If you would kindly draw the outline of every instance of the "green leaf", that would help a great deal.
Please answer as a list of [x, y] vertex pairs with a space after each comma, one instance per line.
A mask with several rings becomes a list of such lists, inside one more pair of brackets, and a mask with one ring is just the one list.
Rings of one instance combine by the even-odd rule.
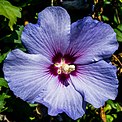
[[8, 24], [11, 30], [13, 30], [13, 25], [16, 24], [17, 19], [18, 18], [16, 17], [21, 18], [21, 14], [20, 10], [22, 10], [18, 7], [14, 6], [9, 2], [6, 0], [0, 0], [0, 15], [2, 15], [9, 19], [9, 23]]
[[112, 109], [111, 105], [107, 104], [104, 108], [104, 111], [107, 113], [109, 113], [111, 110]]
[[0, 63], [2, 63], [2, 62], [6, 57], [9, 51], [3, 54], [0, 54]]
[[114, 21], [117, 25], [118, 24], [118, 20], [117, 19], [116, 14], [114, 14]]
[[37, 107], [38, 104], [29, 104], [30, 107]]
[[17, 36], [18, 34], [18, 39], [14, 39], [14, 43], [22, 44], [21, 43], [21, 35], [24, 28], [23, 24], [22, 26], [19, 26], [19, 30], [16, 30]]
[[122, 42], [122, 24], [118, 25], [116, 29], [113, 30], [115, 31], [117, 36], [117, 40], [120, 42]]
[[114, 118], [110, 115], [106, 115], [107, 122], [113, 122]]
[[121, 2], [122, 4], [122, 0], [118, 0]]
[[8, 88], [8, 85], [4, 78], [0, 78], [0, 87], [4, 87]]
[[14, 42], [17, 48], [21, 49], [22, 51], [26, 51], [26, 50], [22, 44], [21, 37], [22, 32], [24, 28], [24, 26], [23, 25], [19, 25], [17, 30], [15, 30], [15, 31], [17, 35], [17, 39], [14, 39]]
[[102, 15], [103, 22], [104, 21], [109, 21], [109, 18], [106, 16]]
[[118, 104], [120, 103], [116, 103], [116, 107], [117, 111], [118, 112], [122, 111], [122, 107]]
[[36, 118], [34, 117], [29, 117], [30, 120], [34, 120]]
[[6, 98], [10, 98], [10, 96], [5, 93], [2, 93], [2, 95], [0, 95], [0, 112], [4, 111], [6, 109], [5, 106], [6, 102], [5, 101]]

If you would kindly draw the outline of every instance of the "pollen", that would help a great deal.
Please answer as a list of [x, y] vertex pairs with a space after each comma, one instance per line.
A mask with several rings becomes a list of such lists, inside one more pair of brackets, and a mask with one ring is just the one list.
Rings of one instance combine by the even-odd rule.
[[63, 60], [62, 58], [60, 63], [56, 63], [54, 64], [56, 68], [57, 67], [58, 68], [57, 73], [59, 74], [64, 73], [65, 74], [69, 74], [73, 71], [75, 70], [75, 65], [67, 64], [64, 59]]

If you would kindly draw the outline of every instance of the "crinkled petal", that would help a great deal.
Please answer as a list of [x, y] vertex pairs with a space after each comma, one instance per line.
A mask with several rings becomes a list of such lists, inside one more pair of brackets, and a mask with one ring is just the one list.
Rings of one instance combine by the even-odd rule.
[[49, 58], [50, 58], [56, 54], [54, 53], [60, 52], [63, 54], [67, 48], [69, 44], [70, 32], [70, 18], [68, 14], [65, 9], [64, 9], [60, 7], [47, 7], [47, 8], [43, 10], [43, 11], [39, 13], [38, 18], [38, 23], [36, 24], [31, 24], [31, 23], [27, 25], [24, 29], [23, 33], [22, 34], [22, 41], [25, 46], [29, 52], [29, 53], [36, 54], [40, 53]]
[[96, 20], [94, 20], [90, 17], [86, 17], [81, 20], [79, 20], [71, 25], [71, 41], [69, 47], [67, 51], [67, 53], [69, 53], [75, 57], [77, 57], [77, 59], [75, 63], [82, 64], [86, 64], [98, 61], [102, 59], [110, 58], [111, 55], [117, 50], [118, 46], [117, 40], [116, 39], [116, 35], [114, 31], [110, 26], [111, 25], [106, 24], [102, 22], [100, 22]]
[[[81, 117], [82, 117], [85, 112], [86, 103], [83, 99], [83, 98], [80, 94], [80, 93], [76, 91], [72, 85], [73, 84], [71, 84], [67, 86], [65, 86], [60, 83], [56, 85], [54, 86], [56, 87], [51, 88], [50, 86], [49, 90], [50, 88], [50, 92], [48, 92], [44, 99], [44, 103], [42, 103], [48, 107], [48, 114], [54, 116], [55, 116], [59, 113], [65, 112], [68, 116], [75, 120]], [[40, 102], [39, 100], [36, 101]], [[41, 97], [41, 94], [40, 95]]]
[[[10, 89], [13, 91], [15, 95], [26, 101], [31, 102], [33, 103], [41, 92], [43, 92], [42, 93], [46, 91], [46, 88], [52, 80], [53, 83], [53, 79], [51, 75], [49, 74], [48, 69], [48, 68], [51, 63], [47, 58], [41, 55], [29, 54], [27, 54], [23, 52], [18, 49], [16, 49], [9, 53], [4, 63], [3, 69], [5, 77], [5, 78], [8, 82]], [[41, 101], [42, 99], [43, 95], [40, 99]]]
[[116, 68], [112, 65], [111, 64], [106, 62], [102, 60], [103, 61], [101, 61], [87, 65], [84, 65], [78, 66], [77, 76], [72, 76], [71, 74], [71, 80], [74, 87], [74, 88], [84, 96], [84, 100], [90, 103], [95, 107], [98, 108], [98, 107], [103, 106], [106, 100], [110, 99], [114, 100], [116, 98], [118, 91], [118, 81], [116, 75]]

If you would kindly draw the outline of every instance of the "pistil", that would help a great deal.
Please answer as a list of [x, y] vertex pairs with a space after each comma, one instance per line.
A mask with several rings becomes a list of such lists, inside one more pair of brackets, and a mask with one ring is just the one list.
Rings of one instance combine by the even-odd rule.
[[75, 70], [75, 65], [65, 63], [65, 60], [63, 59], [62, 58], [60, 63], [56, 63], [54, 64], [56, 68], [57, 67], [58, 68], [57, 73], [58, 74], [64, 73], [65, 74], [69, 74], [73, 71]]

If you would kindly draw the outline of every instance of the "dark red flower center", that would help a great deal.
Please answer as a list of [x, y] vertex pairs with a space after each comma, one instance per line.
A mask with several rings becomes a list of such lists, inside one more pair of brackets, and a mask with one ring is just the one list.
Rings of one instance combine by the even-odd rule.
[[73, 75], [77, 74], [76, 73], [77, 66], [74, 64], [74, 62], [76, 59], [76, 58], [68, 54], [64, 55], [64, 57], [61, 53], [57, 53], [52, 59], [53, 64], [51, 65], [50, 65], [49, 69], [50, 73], [54, 75], [55, 76], [59, 75], [58, 76], [59, 81], [62, 83], [62, 84], [67, 86], [68, 84], [68, 80], [70, 76], [70, 74]]

